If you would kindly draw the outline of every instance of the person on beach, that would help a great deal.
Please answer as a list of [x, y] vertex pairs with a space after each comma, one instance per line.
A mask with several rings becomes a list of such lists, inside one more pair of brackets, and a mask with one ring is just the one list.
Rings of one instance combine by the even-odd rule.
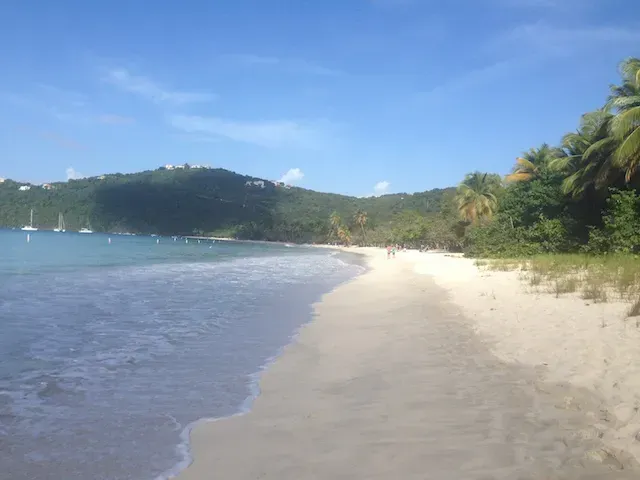
[[387, 259], [389, 259], [391, 255], [391, 251], [392, 249], [391, 245], [388, 245], [387, 248]]
[[396, 247], [393, 247], [391, 251], [392, 255], [392, 256], [395, 260], [396, 250], [397, 250]]

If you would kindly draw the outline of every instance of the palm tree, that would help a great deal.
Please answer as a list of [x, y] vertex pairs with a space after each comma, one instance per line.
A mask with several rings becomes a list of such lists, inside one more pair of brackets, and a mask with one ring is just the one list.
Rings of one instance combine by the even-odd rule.
[[613, 158], [614, 165], [624, 171], [625, 177], [625, 182], [629, 183], [640, 165], [640, 58], [629, 58], [621, 64], [622, 86], [612, 86], [608, 104], [616, 110], [616, 115], [611, 124], [611, 134], [619, 143]]
[[365, 225], [366, 225], [368, 217], [366, 212], [361, 210], [359, 210], [355, 213], [354, 218], [354, 220], [356, 224], [360, 226], [362, 232], [363, 238], [363, 243], [366, 243]]
[[543, 171], [558, 154], [557, 150], [545, 143], [538, 148], [532, 148], [521, 157], [516, 158], [516, 163], [511, 174], [507, 175], [505, 179], [510, 182], [516, 182], [529, 181], [539, 177]]
[[330, 215], [329, 222], [330, 220], [331, 230], [331, 234], [337, 234], [337, 232], [342, 223], [342, 221], [340, 215], [335, 211]]
[[494, 214], [498, 204], [496, 194], [497, 191], [500, 186], [500, 177], [496, 175], [490, 175], [486, 173], [476, 172], [467, 175], [461, 184], [457, 187], [456, 200], [459, 214], [465, 220], [475, 224], [484, 219], [490, 219]]
[[348, 246], [351, 244], [351, 234], [347, 227], [341, 225], [338, 229], [337, 233], [338, 237], [342, 242], [343, 243]]
[[613, 153], [616, 147], [616, 141], [609, 133], [611, 122], [614, 117], [606, 106], [605, 108], [592, 112], [583, 115], [578, 130], [565, 135], [562, 140], [562, 154], [550, 162], [550, 168], [555, 171], [563, 173], [565, 177], [562, 184], [563, 193], [570, 195], [574, 198], [579, 198], [583, 196], [586, 190], [590, 188], [601, 189], [610, 185], [615, 179], [616, 171], [613, 167], [612, 162]]

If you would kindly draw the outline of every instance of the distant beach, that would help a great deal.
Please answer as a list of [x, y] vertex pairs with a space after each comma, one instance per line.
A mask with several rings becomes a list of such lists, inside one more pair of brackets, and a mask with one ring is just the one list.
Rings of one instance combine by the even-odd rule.
[[[219, 478], [248, 479], [452, 479], [632, 479], [640, 475], [631, 439], [634, 422], [622, 414], [632, 414], [633, 409], [609, 408], [609, 392], [593, 388], [605, 369], [610, 380], [619, 375], [616, 389], [626, 395], [633, 390], [634, 367], [628, 362], [630, 347], [638, 345], [637, 333], [617, 325], [597, 343], [591, 343], [600, 323], [600, 307], [576, 308], [579, 301], [529, 296], [514, 276], [481, 272], [470, 260], [443, 254], [399, 252], [396, 259], [387, 260], [383, 249], [347, 249], [367, 255], [370, 271], [328, 293], [314, 307], [314, 319], [261, 376], [259, 395], [249, 413], [198, 425], [191, 433], [192, 464], [176, 478], [183, 480]], [[626, 365], [619, 371], [605, 368], [612, 361]], [[594, 371], [599, 360], [604, 366]]]

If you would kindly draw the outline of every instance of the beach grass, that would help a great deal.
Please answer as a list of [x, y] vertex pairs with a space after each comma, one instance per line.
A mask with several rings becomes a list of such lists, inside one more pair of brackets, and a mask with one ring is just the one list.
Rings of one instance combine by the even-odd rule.
[[568, 294], [579, 294], [583, 299], [597, 303], [612, 301], [622, 301], [632, 303], [629, 313], [630, 316], [640, 316], [640, 256], [624, 254], [615, 254], [598, 256], [579, 254], [543, 255], [519, 259], [482, 259], [475, 262], [479, 268], [496, 271], [519, 271], [521, 279], [538, 291], [545, 291], [558, 297]]

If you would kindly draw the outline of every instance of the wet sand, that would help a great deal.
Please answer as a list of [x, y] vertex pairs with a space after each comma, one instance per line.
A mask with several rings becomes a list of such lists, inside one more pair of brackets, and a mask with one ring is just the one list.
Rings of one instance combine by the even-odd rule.
[[358, 249], [369, 256], [371, 270], [328, 294], [315, 306], [315, 320], [303, 328], [298, 338], [261, 377], [261, 392], [250, 413], [199, 425], [191, 434], [194, 463], [177, 477], [182, 480], [209, 479], [456, 479], [631, 479], [640, 476], [632, 457], [602, 444], [597, 424], [606, 420], [598, 407], [602, 404], [592, 393], [560, 383], [544, 383], [540, 370], [504, 362], [491, 353], [490, 345], [474, 332], [473, 324], [432, 277], [415, 270], [416, 259], [399, 253], [397, 260], [388, 260], [381, 250]]

